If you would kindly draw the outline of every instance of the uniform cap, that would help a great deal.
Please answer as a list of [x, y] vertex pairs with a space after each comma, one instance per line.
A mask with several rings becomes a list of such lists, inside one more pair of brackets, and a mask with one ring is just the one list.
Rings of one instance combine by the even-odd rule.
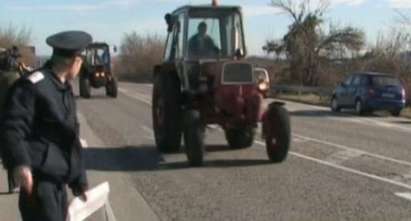
[[48, 45], [53, 48], [53, 54], [62, 56], [67, 57], [71, 57], [80, 54], [92, 41], [92, 36], [86, 32], [80, 31], [66, 31], [64, 32], [60, 32], [48, 37], [46, 41]]

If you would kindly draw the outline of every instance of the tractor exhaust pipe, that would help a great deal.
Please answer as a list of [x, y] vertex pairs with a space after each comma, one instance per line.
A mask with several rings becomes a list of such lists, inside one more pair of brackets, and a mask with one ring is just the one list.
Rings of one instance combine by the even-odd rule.
[[214, 7], [218, 7], [219, 5], [219, 0], [212, 0], [212, 6]]

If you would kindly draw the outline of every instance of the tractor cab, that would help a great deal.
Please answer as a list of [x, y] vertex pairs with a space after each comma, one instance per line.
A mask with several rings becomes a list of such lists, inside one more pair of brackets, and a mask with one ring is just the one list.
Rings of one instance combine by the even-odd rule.
[[93, 43], [87, 47], [85, 57], [85, 63], [87, 64], [87, 68], [94, 72], [99, 74], [94, 77], [100, 77], [100, 73], [102, 78], [103, 76], [104, 78], [104, 73], [109, 71], [110, 69], [111, 71], [111, 63], [110, 50], [109, 46], [105, 43]]
[[166, 14], [166, 20], [169, 32], [164, 59], [169, 61], [182, 59], [187, 60], [216, 59], [232, 59], [245, 56], [246, 51], [244, 37], [242, 16], [240, 7], [230, 6], [221, 6], [217, 7], [211, 6], [185, 6], [175, 11], [171, 14]]
[[110, 48], [108, 44], [104, 43], [92, 43], [86, 48], [84, 56], [85, 58], [81, 71], [80, 80], [80, 96], [86, 98], [90, 98], [91, 94], [91, 87], [96, 88], [106, 87], [106, 95], [113, 97], [117, 97], [117, 83], [115, 78], [112, 73], [111, 62]]

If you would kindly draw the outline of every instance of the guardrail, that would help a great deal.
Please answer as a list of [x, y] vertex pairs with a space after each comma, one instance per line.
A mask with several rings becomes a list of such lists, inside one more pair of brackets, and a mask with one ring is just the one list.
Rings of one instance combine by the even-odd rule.
[[319, 87], [318, 87], [298, 86], [294, 85], [275, 85], [271, 87], [273, 94], [281, 94], [288, 93], [301, 95], [306, 94], [313, 94], [317, 95], [321, 97], [329, 97], [331, 96], [334, 89], [335, 88]]

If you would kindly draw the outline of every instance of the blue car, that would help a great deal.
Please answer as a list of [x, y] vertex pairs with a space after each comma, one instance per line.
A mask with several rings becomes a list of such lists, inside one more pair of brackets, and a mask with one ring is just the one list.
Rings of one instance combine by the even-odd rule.
[[364, 115], [364, 114], [379, 110], [385, 110], [390, 112], [394, 116], [399, 116], [406, 103], [406, 96], [404, 87], [400, 80], [392, 75], [368, 72], [362, 73], [355, 73], [351, 75], [342, 83], [337, 87], [333, 93], [331, 101], [331, 110], [338, 113], [343, 108], [350, 108], [354, 109], [358, 115]]

